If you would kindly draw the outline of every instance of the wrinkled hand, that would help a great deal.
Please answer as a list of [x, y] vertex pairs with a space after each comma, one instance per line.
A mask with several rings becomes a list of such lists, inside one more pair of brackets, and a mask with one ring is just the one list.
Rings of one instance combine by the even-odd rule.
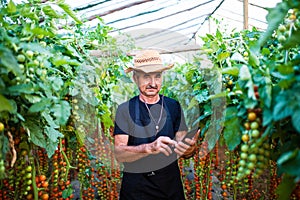
[[177, 145], [177, 142], [173, 140], [168, 137], [164, 136], [160, 136], [153, 142], [149, 144], [150, 148], [150, 153], [153, 154], [163, 153], [164, 154], [167, 156], [168, 156], [173, 153], [171, 147], [173, 147]]
[[174, 152], [177, 153], [177, 154], [179, 157], [184, 156], [192, 155], [194, 152], [196, 148], [196, 144], [198, 137], [200, 133], [200, 130], [198, 130], [194, 137], [192, 139], [188, 138], [185, 138], [184, 141], [179, 141], [175, 146]]

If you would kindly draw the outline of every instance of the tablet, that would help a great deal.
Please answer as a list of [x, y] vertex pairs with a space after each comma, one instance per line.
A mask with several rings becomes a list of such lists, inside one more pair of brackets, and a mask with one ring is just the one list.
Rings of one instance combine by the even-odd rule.
[[185, 137], [184, 137], [182, 141], [184, 141], [186, 137], [187, 138], [192, 139], [196, 134], [200, 128], [199, 127], [194, 129], [193, 129], [187, 133]]

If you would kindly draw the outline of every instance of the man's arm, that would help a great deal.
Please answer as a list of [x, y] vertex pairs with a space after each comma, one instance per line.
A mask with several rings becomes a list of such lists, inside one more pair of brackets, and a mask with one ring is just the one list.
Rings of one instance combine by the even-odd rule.
[[170, 146], [175, 146], [176, 142], [168, 137], [162, 136], [153, 142], [148, 144], [143, 144], [135, 146], [128, 146], [128, 142], [129, 136], [120, 134], [121, 135], [116, 135], [114, 136], [114, 140], [115, 154], [117, 161], [122, 162], [132, 162], [138, 160], [151, 154], [154, 154], [163, 153], [167, 156], [169, 156], [172, 152]]

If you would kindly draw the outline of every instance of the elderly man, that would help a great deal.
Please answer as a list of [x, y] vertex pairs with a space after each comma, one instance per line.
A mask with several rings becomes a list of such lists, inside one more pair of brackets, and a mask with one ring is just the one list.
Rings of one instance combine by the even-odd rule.
[[194, 153], [199, 130], [192, 139], [184, 138], [187, 133], [187, 128], [182, 110], [180, 104], [175, 100], [159, 94], [162, 84], [162, 72], [172, 67], [173, 65], [163, 66], [161, 57], [158, 52], [153, 50], [144, 50], [137, 54], [134, 60], [134, 66], [127, 69], [127, 73], [133, 71], [133, 79], [139, 90], [139, 95], [120, 105], [117, 110], [114, 133], [114, 143], [116, 159], [124, 164], [124, 168], [120, 196], [120, 200], [181, 200], [185, 199], [177, 160], [179, 157], [190, 158]]

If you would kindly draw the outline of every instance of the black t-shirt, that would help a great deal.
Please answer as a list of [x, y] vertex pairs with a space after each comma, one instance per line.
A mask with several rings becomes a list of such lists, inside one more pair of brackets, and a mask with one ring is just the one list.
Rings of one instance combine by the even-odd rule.
[[[179, 102], [173, 99], [160, 95], [160, 99], [158, 103], [154, 104], [147, 104], [151, 114], [149, 112], [144, 102], [140, 101], [138, 95], [128, 101], [120, 105], [117, 110], [114, 132], [115, 135], [120, 134], [124, 134], [129, 135], [128, 146], [134, 146], [152, 142], [160, 136], [167, 136], [174, 140], [176, 132], [179, 131], [187, 130], [187, 128], [183, 113]], [[138, 173], [153, 171], [163, 168], [175, 162], [177, 158], [175, 153], [170, 156], [166, 156], [162, 154], [152, 155], [148, 156], [133, 162], [124, 163], [124, 171]], [[156, 134], [156, 126], [159, 125], [159, 130]], [[158, 120], [160, 124], [157, 124]]]

